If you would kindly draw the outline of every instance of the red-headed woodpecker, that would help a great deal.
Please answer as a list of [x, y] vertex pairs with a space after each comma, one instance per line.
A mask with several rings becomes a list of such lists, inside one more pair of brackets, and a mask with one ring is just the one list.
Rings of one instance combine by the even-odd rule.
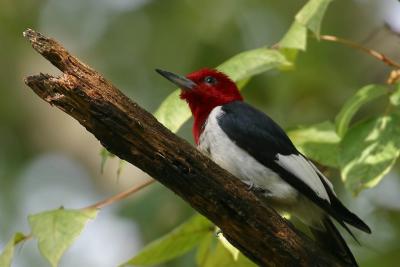
[[356, 260], [330, 218], [334, 218], [342, 226], [354, 237], [345, 223], [371, 234], [370, 228], [358, 217], [347, 209], [338, 199], [330, 182], [316, 167], [310, 160], [298, 151], [281, 127], [268, 116], [255, 108], [245, 103], [235, 83], [223, 73], [213, 69], [203, 69], [192, 73], [185, 77], [170, 72], [157, 69], [157, 72], [181, 88], [180, 98], [187, 102], [194, 117], [193, 136], [199, 150], [208, 156], [219, 165], [256, 190], [261, 191], [269, 203], [279, 212], [288, 212], [297, 217], [309, 226], [316, 239], [320, 244], [345, 261], [350, 265], [357, 266]]

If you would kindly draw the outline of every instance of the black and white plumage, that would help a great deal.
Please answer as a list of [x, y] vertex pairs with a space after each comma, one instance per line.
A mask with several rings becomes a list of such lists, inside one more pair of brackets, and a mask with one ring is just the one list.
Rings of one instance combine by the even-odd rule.
[[210, 113], [200, 136], [198, 147], [202, 152], [208, 155], [218, 164], [250, 186], [263, 190], [266, 197], [278, 211], [288, 211], [313, 229], [314, 234], [323, 233], [334, 230], [338, 245], [348, 251], [346, 244], [330, 220], [329, 215], [348, 230], [344, 223], [347, 223], [361, 230], [369, 233], [370, 229], [364, 222], [351, 212], [337, 199], [330, 181], [316, 168], [314, 164], [298, 151], [286, 134], [272, 119], [260, 111], [241, 101], [237, 101], [215, 107]]
[[336, 196], [331, 183], [316, 167], [313, 163], [298, 151], [283, 130], [267, 115], [245, 103], [235, 83], [223, 73], [216, 70], [206, 68], [192, 73], [185, 77], [167, 71], [156, 70], [163, 76], [178, 86], [182, 89], [180, 97], [187, 102], [194, 118], [193, 131], [194, 140], [201, 151], [252, 188], [262, 192], [269, 203], [278, 211], [290, 212], [309, 226], [318, 243], [330, 251], [351, 266], [357, 266], [357, 262], [330, 218], [334, 218], [342, 226], [354, 237], [346, 224], [351, 225], [367, 233], [371, 232], [367, 225], [340, 202]]

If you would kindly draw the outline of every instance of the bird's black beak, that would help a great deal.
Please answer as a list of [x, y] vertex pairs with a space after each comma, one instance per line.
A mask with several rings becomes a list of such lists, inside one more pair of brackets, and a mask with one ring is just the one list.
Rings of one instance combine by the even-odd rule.
[[171, 72], [165, 71], [160, 69], [156, 69], [156, 73], [157, 72], [164, 77], [176, 85], [180, 88], [186, 90], [190, 90], [194, 88], [197, 84], [191, 80], [183, 76], [175, 74]]

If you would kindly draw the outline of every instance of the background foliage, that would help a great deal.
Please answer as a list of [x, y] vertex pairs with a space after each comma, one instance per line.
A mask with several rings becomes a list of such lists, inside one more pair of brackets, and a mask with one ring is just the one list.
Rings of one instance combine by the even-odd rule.
[[[383, 85], [390, 69], [366, 55], [335, 44], [318, 42], [316, 38], [306, 38], [307, 27], [318, 36], [320, 29], [319, 22], [330, 1], [321, 0], [281, 2], [249, 1], [206, 1], [200, 6], [197, 1], [120, 0], [116, 1], [68, 1], [54, 0], [44, 1], [2, 0], [0, 12], [0, 56], [2, 60], [0, 86], [0, 118], [3, 123], [0, 127], [0, 243], [4, 249], [0, 261], [0, 266], [6, 266], [15, 252], [14, 266], [46, 266], [45, 260], [40, 257], [34, 242], [28, 242], [18, 251], [12, 246], [25, 238], [23, 234], [10, 235], [18, 231], [31, 232], [38, 239], [42, 254], [55, 265], [66, 247], [56, 247], [57, 240], [45, 240], [49, 236], [37, 223], [37, 215], [70, 234], [61, 240], [64, 245], [73, 242], [90, 218], [96, 217], [93, 210], [56, 209], [61, 206], [78, 209], [144, 178], [144, 174], [130, 166], [125, 166], [117, 180], [118, 160], [114, 159], [105, 164], [104, 174], [100, 173], [99, 144], [71, 119], [38, 100], [22, 83], [22, 76], [40, 71], [55, 72], [47, 63], [33, 52], [20, 35], [29, 26], [61, 40], [69, 49], [101, 72], [145, 108], [156, 113], [159, 119], [173, 130], [177, 130], [188, 117], [187, 108], [164, 88], [170, 86], [152, 71], [156, 67], [187, 73], [204, 66], [216, 66], [224, 62], [220, 67], [243, 85], [243, 93], [247, 101], [265, 111], [289, 131], [290, 135], [303, 152], [321, 164], [331, 167], [328, 171], [342, 199], [347, 199], [349, 206], [372, 226], [373, 236], [359, 235], [364, 247], [353, 249], [363, 266], [393, 266], [398, 260], [400, 189], [398, 167], [394, 165], [399, 154], [400, 141], [398, 112], [400, 88]], [[139, 256], [131, 260], [132, 264], [151, 264], [188, 253], [164, 264], [174, 266], [219, 266], [251, 266], [249, 262], [219, 236], [215, 237], [213, 227], [204, 219], [195, 215], [187, 221], [193, 210], [160, 185], [153, 185], [130, 201], [123, 202], [102, 211], [61, 260], [60, 266], [116, 266], [137, 254], [139, 247], [167, 233], [181, 222], [185, 223], [163, 238], [150, 244], [146, 253], [157, 257]], [[384, 21], [395, 28], [399, 25], [400, 4], [394, 0], [381, 1], [334, 1], [327, 10], [321, 32], [350, 38], [388, 54], [399, 61], [399, 37], [385, 28]], [[177, 133], [190, 139], [190, 121]], [[264, 48], [280, 41], [280, 51]], [[78, 221], [65, 225], [65, 216], [71, 216]], [[54, 210], [29, 217], [29, 228], [26, 216], [50, 209]], [[249, 76], [266, 71], [271, 70], [248, 81]], [[161, 252], [173, 244], [175, 249]], [[288, 68], [296, 60], [296, 67]]]

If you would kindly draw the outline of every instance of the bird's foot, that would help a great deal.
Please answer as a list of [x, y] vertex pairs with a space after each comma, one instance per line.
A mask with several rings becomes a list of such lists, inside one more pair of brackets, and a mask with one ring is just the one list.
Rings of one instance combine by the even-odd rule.
[[222, 230], [218, 228], [215, 232], [215, 236], [218, 237], [222, 234], [223, 234]]
[[254, 183], [252, 182], [251, 181], [248, 185], [248, 186], [247, 190], [250, 191], [254, 188]]
[[248, 185], [248, 186], [247, 190], [250, 191], [252, 191], [256, 193], [260, 193], [263, 194], [269, 192], [268, 190], [262, 188], [257, 186], [252, 182], [251, 181]]

